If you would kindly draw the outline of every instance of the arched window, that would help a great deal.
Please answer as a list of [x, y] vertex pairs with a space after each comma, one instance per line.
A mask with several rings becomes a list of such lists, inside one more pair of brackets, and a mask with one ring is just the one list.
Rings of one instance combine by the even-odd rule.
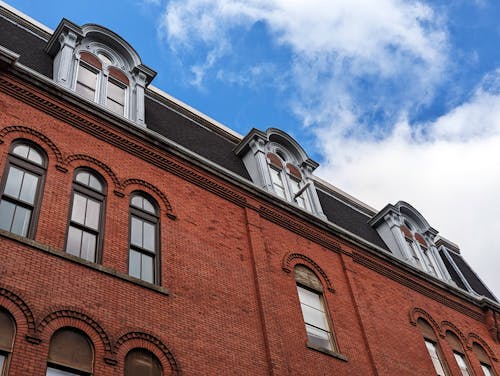
[[337, 350], [332, 330], [327, 307], [323, 295], [323, 287], [320, 281], [313, 271], [302, 265], [297, 265], [294, 269], [294, 276], [296, 281], [299, 299], [308, 340], [308, 346], [318, 349], [336, 352]]
[[129, 275], [151, 283], [159, 283], [159, 225], [158, 208], [156, 202], [149, 197], [141, 193], [136, 193], [132, 195], [130, 202], [130, 228]]
[[293, 163], [286, 163], [286, 157], [282, 152], [278, 151], [275, 153], [268, 153], [267, 157], [273, 190], [278, 196], [288, 201], [293, 202], [303, 209], [311, 211], [311, 208], [307, 190], [308, 185], [304, 182], [299, 169]]
[[4, 310], [0, 308], [0, 375], [6, 375], [8, 364], [9, 355], [12, 350], [15, 334], [15, 324], [13, 319], [9, 313]]
[[159, 361], [155, 355], [149, 351], [144, 349], [132, 349], [127, 355], [125, 359], [125, 367], [124, 376], [162, 376], [162, 369], [161, 365]]
[[80, 169], [76, 171], [73, 182], [71, 213], [68, 228], [66, 247], [66, 251], [71, 254], [92, 262], [96, 262], [100, 261], [100, 252], [102, 245], [102, 239], [104, 216], [104, 206], [106, 187], [102, 178], [92, 171]]
[[81, 51], [76, 78], [75, 89], [76, 92], [87, 99], [103, 104], [112, 111], [121, 115], [125, 115], [127, 106], [129, 81], [127, 77], [124, 73], [114, 66], [118, 62], [114, 62], [112, 58], [102, 53], [97, 56], [85, 51]]
[[423, 335], [426, 348], [432, 361], [434, 368], [436, 372], [437, 376], [448, 376], [449, 373], [443, 359], [442, 353], [438, 343], [438, 340], [432, 327], [423, 319], [419, 318], [417, 321], [417, 324], [421, 331]]
[[34, 238], [41, 201], [42, 190], [46, 168], [47, 159], [41, 149], [31, 143], [24, 141], [18, 141], [13, 143], [9, 154], [7, 160], [1, 184], [0, 217], [0, 228], [25, 237]]
[[478, 344], [479, 343], [474, 342], [472, 346], [473, 351], [480, 363], [481, 369], [485, 376], [494, 376], [493, 370], [490, 359], [483, 347]]
[[51, 339], [49, 347], [48, 362], [46, 376], [92, 375], [93, 370], [93, 349], [90, 339], [82, 332], [72, 328], [62, 328], [55, 332]]
[[446, 331], [446, 339], [453, 351], [454, 356], [462, 376], [470, 376], [471, 374], [469, 365], [462, 345], [459, 339], [455, 334], [450, 331]]

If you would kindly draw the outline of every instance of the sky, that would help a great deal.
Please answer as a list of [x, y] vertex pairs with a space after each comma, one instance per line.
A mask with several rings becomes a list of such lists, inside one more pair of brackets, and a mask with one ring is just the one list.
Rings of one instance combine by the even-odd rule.
[[54, 30], [63, 17], [79, 24], [98, 23], [118, 33], [137, 50], [143, 62], [158, 72], [154, 85], [243, 135], [253, 127], [263, 130], [274, 126], [286, 131], [302, 145], [311, 158], [321, 163], [315, 174], [378, 210], [401, 199], [414, 206], [442, 236], [459, 245], [463, 255], [496, 296], [500, 297], [500, 220], [500, 3], [494, 0], [436, 0], [432, 1], [386, 0], [125, 0], [116, 1], [7, 0], [9, 4]]

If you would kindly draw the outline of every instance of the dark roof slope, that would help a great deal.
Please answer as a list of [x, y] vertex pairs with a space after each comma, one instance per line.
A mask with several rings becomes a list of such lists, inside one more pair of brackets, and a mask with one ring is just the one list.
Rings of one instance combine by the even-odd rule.
[[145, 106], [146, 123], [148, 128], [189, 149], [215, 163], [249, 180], [250, 178], [241, 159], [234, 154], [233, 150], [235, 144], [222, 136], [215, 133], [193, 122], [182, 115], [151, 99], [146, 97]]
[[485, 296], [495, 301], [497, 299], [492, 295], [470, 267], [461, 256], [451, 251], [450, 254], [455, 264], [456, 264], [460, 271], [474, 291], [481, 295]]
[[370, 217], [362, 213], [357, 210], [322, 191], [318, 189], [317, 192], [324, 213], [327, 217], [329, 221], [361, 237], [390, 252], [389, 250], [378, 234], [368, 223]]
[[4, 18], [0, 12], [0, 44], [10, 50], [20, 55], [19, 62], [40, 73], [52, 79], [53, 71], [53, 60], [44, 50], [46, 45], [46, 41], [24, 28], [19, 26]]
[[459, 287], [463, 289], [463, 290], [467, 290], [467, 289], [461, 278], [459, 276], [454, 267], [453, 267], [448, 259], [442, 250], [439, 251], [440, 256], [452, 279], [457, 285]]

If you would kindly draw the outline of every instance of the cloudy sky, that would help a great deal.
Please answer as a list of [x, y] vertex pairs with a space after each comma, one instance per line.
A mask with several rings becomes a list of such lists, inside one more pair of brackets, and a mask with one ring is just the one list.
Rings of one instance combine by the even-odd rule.
[[496, 236], [500, 229], [500, 7], [497, 0], [414, 1], [392, 0], [181, 0], [62, 1], [6, 0], [10, 4], [53, 29], [63, 16], [79, 24], [94, 22], [112, 29], [132, 44], [147, 64], [159, 72], [153, 84], [244, 135], [253, 127], [263, 130], [271, 126], [283, 129], [297, 139], [311, 156], [321, 164], [316, 174], [377, 209], [404, 199], [419, 210], [442, 236], [460, 245], [462, 253], [494, 293], [500, 298], [500, 241]]

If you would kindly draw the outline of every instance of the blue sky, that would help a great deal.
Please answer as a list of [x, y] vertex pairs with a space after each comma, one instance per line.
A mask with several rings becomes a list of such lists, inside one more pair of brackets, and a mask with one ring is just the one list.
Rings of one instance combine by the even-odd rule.
[[500, 244], [495, 235], [500, 229], [500, 61], [500, 2], [491, 0], [419, 1], [391, 0], [301, 0], [193, 0], [49, 1], [7, 0], [9, 4], [54, 30], [63, 16], [78, 24], [98, 23], [116, 32], [136, 48], [145, 63], [158, 72], [154, 85], [244, 135], [253, 127], [264, 129], [273, 126], [289, 132], [321, 166], [316, 174], [378, 209], [402, 199], [414, 205], [444, 237], [460, 245], [462, 253], [496, 295], [500, 296]]

